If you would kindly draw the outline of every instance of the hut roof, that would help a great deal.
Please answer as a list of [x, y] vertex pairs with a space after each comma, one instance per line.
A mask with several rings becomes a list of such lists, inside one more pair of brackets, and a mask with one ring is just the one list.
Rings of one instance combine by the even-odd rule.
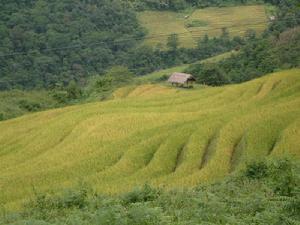
[[191, 74], [181, 73], [176, 72], [174, 73], [169, 77], [168, 82], [173, 83], [178, 83], [183, 84], [187, 82], [188, 81], [195, 81], [195, 79]]

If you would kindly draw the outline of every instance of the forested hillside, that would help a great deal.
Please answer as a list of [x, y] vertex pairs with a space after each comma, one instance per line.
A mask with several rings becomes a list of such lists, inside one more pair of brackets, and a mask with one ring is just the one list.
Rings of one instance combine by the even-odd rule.
[[[252, 32], [248, 31], [245, 38], [235, 37], [224, 27], [218, 29], [221, 36], [216, 38], [205, 36], [203, 40], [193, 40], [197, 44], [192, 48], [180, 48], [180, 41], [177, 34], [164, 34], [167, 38], [166, 48], [154, 47], [141, 44], [145, 40], [147, 31], [137, 19], [137, 11], [146, 9], [159, 10], [187, 10], [212, 6], [224, 6], [240, 4], [266, 3], [275, 5], [276, 21], [272, 22], [264, 38], [269, 35], [277, 35], [285, 29], [296, 27], [299, 23], [299, 8], [296, 0], [272, 1], [267, 0], [263, 2], [234, 0], [230, 1], [219, 0], [213, 1], [200, 0], [190, 1], [178, 0], [174, 1], [158, 0], [132, 1], [128, 0], [100, 1], [65, 0], [59, 1], [30, 0], [26, 1], [10, 1], [0, 6], [0, 90], [6, 90], [16, 88], [28, 89], [39, 88], [53, 89], [65, 87], [73, 82], [82, 87], [86, 85], [88, 78], [93, 75], [103, 75], [107, 69], [117, 65], [127, 66], [131, 72], [137, 75], [143, 75], [161, 69], [184, 63], [189, 63], [234, 49], [238, 49], [247, 44]], [[234, 76], [240, 76], [239, 72]]]
[[38, 87], [50, 87], [60, 83], [67, 83], [71, 80], [81, 81], [83, 82], [88, 74], [102, 73], [108, 67], [120, 63], [129, 50], [138, 42], [134, 39], [140, 39], [143, 35], [143, 30], [138, 23], [134, 12], [119, 1], [100, 0], [102, 1], [60, 0], [51, 1], [41, 0], [38, 1], [32, 0], [30, 1], [22, 1], [21, 5], [18, 1], [10, 1], [0, 6], [0, 82], [0, 89], [8, 89], [11, 85], [29, 88]]
[[176, 34], [166, 33], [165, 37], [171, 35], [168, 44], [168, 49], [163, 49], [140, 45], [147, 31], [138, 23], [136, 11], [121, 0], [111, 1], [70, 1], [66, 0], [60, 1], [40, 1], [30, 1], [19, 4], [13, 1], [0, 6], [0, 15], [1, 19], [0, 26], [0, 90], [19, 88], [31, 89], [36, 88], [45, 88], [50, 89], [67, 86], [71, 81], [75, 81], [79, 86], [85, 86], [87, 78], [93, 75], [104, 74], [105, 70], [116, 65], [126, 65], [134, 74], [141, 75], [160, 69], [205, 58], [231, 49], [244, 43], [238, 38], [231, 40], [224, 36], [216, 39], [206, 46], [202, 45], [194, 49], [180, 49]]

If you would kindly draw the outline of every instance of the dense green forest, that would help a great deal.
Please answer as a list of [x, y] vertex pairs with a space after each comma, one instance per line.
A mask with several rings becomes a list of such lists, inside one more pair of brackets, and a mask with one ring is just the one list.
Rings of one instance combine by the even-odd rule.
[[0, 42], [1, 62], [0, 66], [1, 80], [0, 89], [7, 89], [11, 87], [24, 87], [28, 88], [41, 87], [49, 87], [54, 86], [58, 83], [66, 84], [71, 80], [75, 80], [82, 83], [89, 74], [101, 73], [110, 66], [120, 63], [131, 48], [137, 44], [137, 40], [143, 37], [144, 32], [138, 23], [134, 11], [119, 1], [110, 1], [106, 0], [98, 1], [85, 1], [77, 0], [75, 1], [63, 0], [50, 1], [40, 0], [38, 1], [23, 1], [23, 4], [19, 4], [19, 1], [11, 1], [0, 6]]
[[245, 225], [254, 224], [259, 225], [272, 224], [276, 225], [299, 224], [300, 220], [300, 213], [299, 166], [286, 159], [278, 159], [272, 161], [251, 163], [242, 171], [220, 182], [187, 190], [173, 190], [169, 191], [153, 188], [148, 185], [118, 196], [107, 196], [99, 194], [86, 184], [79, 184], [77, 188], [72, 188], [56, 193], [41, 193], [33, 187], [36, 197], [25, 204], [23, 208], [17, 213], [11, 213], [3, 211], [0, 217], [0, 225], [8, 224], [15, 225], [19, 224], [42, 225], [80, 225], [101, 225], [187, 225], [203, 225], [216, 224], [223, 225], [228, 224]]

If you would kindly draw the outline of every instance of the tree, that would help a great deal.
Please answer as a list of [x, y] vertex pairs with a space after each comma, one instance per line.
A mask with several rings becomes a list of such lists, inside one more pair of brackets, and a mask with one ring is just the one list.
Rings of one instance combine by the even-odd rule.
[[177, 51], [179, 45], [179, 41], [178, 36], [177, 34], [172, 34], [168, 37], [167, 42], [167, 46], [170, 51], [175, 52]]
[[105, 77], [107, 78], [111, 78], [111, 79], [114, 84], [127, 83], [131, 81], [134, 77], [134, 74], [127, 69], [129, 68], [122, 66], [114, 66], [105, 73]]
[[66, 89], [68, 98], [71, 99], [77, 99], [81, 97], [82, 93], [82, 92], [80, 88], [76, 83], [74, 80], [70, 82]]
[[[16, 52], [24, 52], [1, 59], [0, 74], [4, 74], [0, 78], [0, 89], [15, 88], [19, 85], [23, 88], [31, 88], [44, 87], [49, 88], [58, 82], [68, 82], [73, 79], [77, 81], [85, 79], [91, 74], [101, 74], [113, 65], [122, 64], [124, 59], [129, 58], [129, 51], [134, 48], [138, 42], [144, 35], [144, 30], [140, 25], [133, 9], [127, 6], [120, 1], [100, 0], [102, 1], [62, 0], [54, 0], [50, 1], [42, 0], [37, 1], [31, 0], [24, 0], [20, 1], [12, 0], [0, 5], [0, 52], [3, 54], [8, 54]], [[22, 81], [24, 74], [29, 74], [30, 83]], [[5, 79], [10, 80], [9, 85], [4, 84]], [[68, 75], [68, 77], [62, 76], [62, 74]]]
[[218, 86], [230, 83], [229, 79], [228, 79], [223, 71], [214, 64], [196, 64], [186, 70], [186, 72], [190, 73], [196, 76], [196, 78], [197, 82], [202, 84], [214, 86]]

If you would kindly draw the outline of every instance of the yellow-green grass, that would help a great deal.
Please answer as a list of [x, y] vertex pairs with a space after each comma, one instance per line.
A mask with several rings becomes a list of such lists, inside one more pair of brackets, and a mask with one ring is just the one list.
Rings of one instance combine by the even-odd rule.
[[90, 183], [97, 191], [112, 194], [127, 191], [138, 185], [146, 183], [167, 188], [191, 187], [201, 183], [213, 182], [241, 168], [248, 161], [287, 155], [300, 159], [300, 68], [276, 73], [242, 84], [191, 90], [170, 88], [166, 86], [150, 85], [143, 85], [127, 91], [123, 99], [117, 99], [104, 102], [92, 103], [53, 110], [28, 115], [11, 120], [0, 122], [0, 203], [8, 207], [18, 207], [20, 203], [33, 195], [33, 191], [57, 190], [82, 182]]
[[[145, 43], [155, 46], [158, 44], [165, 46], [167, 40], [168, 34], [177, 33], [179, 34], [180, 45], [184, 47], [195, 47], [197, 40], [207, 34], [212, 37], [220, 35], [223, 27], [228, 27], [228, 30], [231, 36], [243, 36], [248, 29], [254, 29], [259, 33], [266, 29], [267, 23], [267, 17], [265, 7], [264, 5], [251, 5], [249, 6], [244, 6], [224, 7], [220, 8], [216, 7], [195, 10], [189, 15], [185, 13], [179, 13], [167, 11], [149, 11], [141, 12], [138, 16], [141, 23], [148, 31], [148, 39], [146, 39]], [[198, 22], [198, 26], [194, 27], [189, 27], [186, 25], [194, 22]], [[188, 18], [184, 18], [188, 15]]]
[[[233, 55], [239, 53], [236, 51], [230, 51], [207, 59], [190, 64], [185, 64], [178, 66], [172, 67], [167, 69], [156, 71], [147, 75], [141, 76], [136, 79], [137, 83], [147, 83], [156, 82], [162, 78], [164, 76], [170, 76], [172, 73], [177, 72], [184, 72], [190, 65], [200, 63], [214, 63], [220, 61], [229, 57]], [[127, 88], [128, 87], [124, 88], [127, 89]]]

